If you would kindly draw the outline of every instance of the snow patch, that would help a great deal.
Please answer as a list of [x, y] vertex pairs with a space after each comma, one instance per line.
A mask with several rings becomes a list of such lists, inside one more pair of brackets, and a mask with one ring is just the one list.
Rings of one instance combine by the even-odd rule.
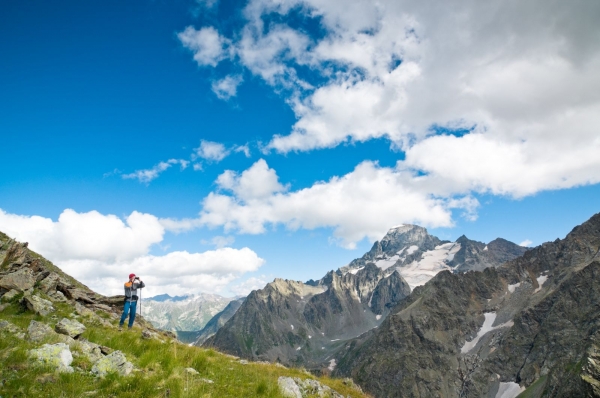
[[341, 339], [332, 339], [334, 340], [329, 340], [332, 342], [338, 341]]
[[538, 284], [539, 286], [534, 291], [534, 293], [536, 293], [542, 289], [543, 284], [547, 281], [548, 277], [549, 276], [545, 275], [541, 274], [537, 279]]
[[493, 330], [505, 327], [512, 327], [514, 324], [512, 320], [497, 326], [492, 326], [496, 319], [496, 313], [493, 312], [489, 313], [485, 313], [484, 316], [485, 317], [484, 322], [482, 326], [473, 340], [469, 342], [465, 342], [464, 346], [461, 349], [461, 353], [466, 353], [473, 349], [484, 335]]
[[520, 281], [519, 283], [508, 285], [508, 290], [510, 293], [514, 293], [515, 289], [519, 287], [521, 285]]
[[290, 325], [292, 330], [294, 330], [294, 325]]
[[415, 245], [411, 245], [407, 250], [407, 255], [411, 255], [412, 254], [417, 250], [418, 250], [418, 246]]
[[384, 258], [375, 262], [375, 265], [384, 270], [392, 266], [399, 260], [399, 256], [398, 255], [394, 255], [394, 256], [388, 258]]
[[520, 387], [518, 383], [510, 382], [506, 383], [500, 382], [500, 386], [495, 398], [515, 398], [526, 389], [524, 387]]
[[423, 253], [421, 260], [413, 262], [407, 265], [403, 265], [396, 268], [412, 289], [416, 287], [424, 284], [432, 278], [438, 273], [442, 271], [451, 269], [447, 262], [449, 258], [453, 259], [454, 255], [459, 251], [461, 247], [459, 243], [447, 243], [438, 246], [433, 250]]
[[299, 347], [295, 350], [297, 351], [301, 350], [301, 347]]
[[337, 360], [334, 359], [330, 360], [330, 363], [328, 367], [329, 370], [332, 371], [335, 369], [336, 365], [336, 361]]
[[310, 335], [307, 336], [309, 337], [307, 338], [312, 339], [312, 336]]
[[488, 246], [486, 245], [483, 250], [484, 251], [488, 251]]
[[376, 315], [376, 320], [377, 320], [381, 319], [381, 315]]

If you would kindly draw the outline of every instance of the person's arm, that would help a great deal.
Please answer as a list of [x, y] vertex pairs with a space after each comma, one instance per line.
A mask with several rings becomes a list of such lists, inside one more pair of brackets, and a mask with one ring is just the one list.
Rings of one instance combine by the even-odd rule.
[[138, 282], [136, 284], [138, 289], [144, 288], [145, 286], [144, 282], [140, 280], [138, 280]]

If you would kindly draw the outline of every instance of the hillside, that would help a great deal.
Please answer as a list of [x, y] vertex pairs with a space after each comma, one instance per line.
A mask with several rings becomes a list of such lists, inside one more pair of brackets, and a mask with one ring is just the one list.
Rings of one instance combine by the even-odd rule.
[[300, 369], [289, 369], [277, 364], [253, 363], [209, 349], [186, 346], [177, 341], [172, 333], [157, 330], [150, 323], [138, 318], [132, 331], [119, 332], [116, 327], [124, 296], [106, 297], [96, 293], [67, 275], [51, 263], [27, 248], [27, 244], [16, 242], [0, 233], [0, 366], [0, 396], [21, 397], [242, 397], [283, 397], [285, 389], [298, 392], [298, 396], [365, 397], [349, 380], [316, 378]]

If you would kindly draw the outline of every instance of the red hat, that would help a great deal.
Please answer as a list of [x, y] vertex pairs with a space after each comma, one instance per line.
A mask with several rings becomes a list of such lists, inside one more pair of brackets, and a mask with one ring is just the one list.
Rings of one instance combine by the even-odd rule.
[[130, 278], [137, 276], [133, 273], [132, 273], [130, 274], [129, 275], [129, 279], [132, 279]]

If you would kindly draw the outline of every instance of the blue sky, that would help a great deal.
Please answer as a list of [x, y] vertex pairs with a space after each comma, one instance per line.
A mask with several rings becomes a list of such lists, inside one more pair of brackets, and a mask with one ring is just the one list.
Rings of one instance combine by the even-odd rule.
[[377, 4], [308, 1], [141, 1], [61, 2], [61, 8], [47, 2], [3, 2], [0, 6], [0, 143], [0, 230], [19, 238], [92, 287], [104, 293], [118, 293], [121, 278], [132, 270], [146, 275], [156, 293], [208, 291], [239, 295], [276, 277], [304, 280], [321, 276], [363, 254], [388, 228], [403, 223], [420, 223], [442, 239], [454, 240], [461, 235], [486, 242], [498, 237], [536, 245], [562, 236], [600, 210], [600, 133], [600, 44], [596, 5], [581, 2], [568, 9], [545, 7], [543, 13], [501, 4], [496, 9], [460, 3], [429, 7], [408, 1]]

